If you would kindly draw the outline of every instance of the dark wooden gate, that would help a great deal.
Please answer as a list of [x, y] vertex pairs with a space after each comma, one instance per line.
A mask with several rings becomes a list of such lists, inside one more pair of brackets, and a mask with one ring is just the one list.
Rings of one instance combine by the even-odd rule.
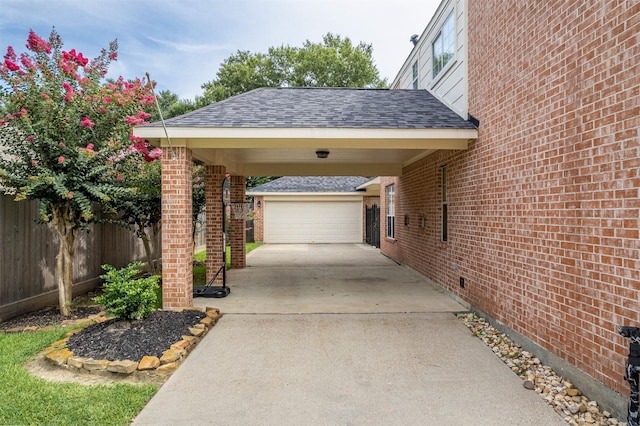
[[378, 248], [380, 247], [380, 210], [378, 206], [374, 205], [371, 207], [366, 209], [366, 242], [369, 244]]

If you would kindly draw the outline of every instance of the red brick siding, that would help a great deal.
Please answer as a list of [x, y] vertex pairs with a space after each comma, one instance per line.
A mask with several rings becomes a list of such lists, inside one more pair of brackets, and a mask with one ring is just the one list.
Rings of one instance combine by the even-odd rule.
[[264, 196], [256, 196], [254, 199], [254, 239], [256, 242], [260, 242], [264, 241]]
[[[208, 283], [224, 263], [222, 255], [223, 235], [222, 187], [226, 172], [225, 166], [215, 165], [206, 165], [206, 186], [205, 190], [206, 204], [206, 244], [207, 248], [206, 269], [206, 277]], [[216, 279], [216, 285], [221, 285], [223, 277], [220, 273]]]
[[[230, 222], [230, 230], [231, 268], [244, 268], [246, 265], [246, 216], [240, 219], [236, 219], [232, 208]], [[231, 190], [230, 199], [231, 203], [241, 203], [246, 201], [245, 198], [246, 190], [245, 177], [232, 175], [231, 178]]]
[[[402, 178], [384, 178], [381, 185], [382, 228], [385, 224], [384, 187], [396, 180], [396, 242], [382, 238], [382, 250], [447, 288], [464, 299], [617, 391], [628, 393], [622, 378], [628, 342], [617, 335], [616, 325], [640, 325], [640, 139], [640, 2], [620, 1], [593, 2], [561, 0], [544, 2], [468, 1], [469, 79], [469, 113], [480, 120], [479, 139], [464, 151], [440, 151], [404, 169]], [[440, 165], [448, 164], [449, 242], [440, 243]], [[426, 228], [419, 228], [419, 216], [426, 217]], [[465, 277], [465, 289], [459, 288], [460, 277]], [[410, 224], [404, 227], [404, 215], [409, 214]]]
[[165, 149], [162, 161], [162, 192], [163, 196], [162, 209], [162, 274], [163, 308], [168, 309], [176, 309], [192, 306], [192, 294], [193, 278], [192, 273], [193, 251], [192, 228], [192, 154], [190, 149], [179, 147], [173, 149], [175, 159], [169, 149]]

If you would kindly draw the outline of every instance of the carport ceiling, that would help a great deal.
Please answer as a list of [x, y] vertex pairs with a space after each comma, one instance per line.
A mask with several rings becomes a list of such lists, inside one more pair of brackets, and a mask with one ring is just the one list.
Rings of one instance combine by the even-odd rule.
[[[477, 138], [477, 130], [473, 124], [463, 119], [425, 90], [352, 89], [344, 88], [264, 88], [254, 90], [205, 107], [187, 114], [166, 120], [167, 131], [173, 147], [187, 147], [192, 149], [194, 157], [208, 164], [225, 165], [229, 173], [246, 176], [283, 175], [369, 175], [400, 176], [403, 167], [437, 150], [444, 149], [459, 150], [466, 149], [469, 141]], [[134, 133], [163, 148], [169, 146], [162, 124], [158, 122], [135, 128]], [[316, 157], [316, 150], [330, 151], [329, 157], [324, 159]]]

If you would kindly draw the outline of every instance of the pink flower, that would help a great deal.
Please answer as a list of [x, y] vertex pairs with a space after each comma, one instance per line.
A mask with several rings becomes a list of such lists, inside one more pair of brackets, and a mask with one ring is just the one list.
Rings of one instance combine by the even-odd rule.
[[65, 89], [66, 93], [64, 99], [67, 102], [71, 102], [73, 99], [75, 93], [73, 87], [70, 86], [67, 82], [63, 82], [63, 88]]
[[123, 178], [121, 174], [117, 173], [116, 174], [116, 180], [119, 181], [123, 181]]
[[49, 95], [46, 93], [42, 93], [41, 96], [46, 100], [50, 99]]
[[35, 138], [33, 135], [29, 135], [27, 138], [28, 141], [32, 141], [36, 139]]
[[144, 161], [147, 162], [152, 162], [162, 157], [162, 151], [161, 149], [156, 147], [151, 150], [148, 154], [144, 154]]
[[74, 197], [74, 193], [75, 192], [71, 191], [67, 193], [66, 196], [68, 199], [72, 199]]
[[142, 119], [135, 116], [126, 116], [125, 121], [127, 124], [132, 125], [136, 125], [143, 124], [145, 121]]
[[94, 144], [90, 143], [89, 143], [86, 148], [90, 150], [92, 150], [94, 148]]
[[20, 57], [20, 60], [23, 66], [28, 69], [33, 69], [36, 67], [27, 55], [23, 53]]
[[105, 104], [109, 104], [112, 100], [112, 97], [107, 97], [103, 99], [103, 101]]
[[12, 61], [8, 59], [5, 59], [5, 64], [10, 71], [17, 71], [21, 68], [19, 66]]
[[87, 127], [91, 128], [91, 127], [95, 126], [95, 123], [91, 121], [88, 117], [83, 117], [83, 118], [80, 123], [83, 127]]
[[28, 38], [26, 47], [34, 52], [39, 53], [45, 52], [49, 55], [51, 52], [51, 47], [48, 43], [33, 32], [33, 30], [30, 30]]
[[78, 54], [75, 59], [76, 63], [78, 63], [78, 65], [83, 66], [83, 67], [87, 65], [88, 61], [88, 59], [84, 57], [82, 53], [78, 53]]
[[65, 148], [65, 146], [64, 142], [61, 142], [58, 144], [60, 148]]
[[140, 140], [138, 141], [137, 141], [133, 144], [132, 149], [144, 155], [148, 154], [148, 149], [144, 141]]
[[4, 58], [10, 60], [14, 61], [18, 58], [17, 57], [14, 50], [12, 46], [8, 46], [7, 51], [7, 52], [4, 56]]
[[38, 165], [38, 161], [34, 160], [32, 160], [31, 163], [33, 167], [39, 166]]
[[59, 163], [57, 164], [61, 164], [64, 163], [65, 159], [64, 156], [59, 156], [57, 162]]
[[109, 59], [114, 60], [114, 61], [117, 60], [117, 56], [118, 56], [117, 52], [113, 52], [109, 54]]

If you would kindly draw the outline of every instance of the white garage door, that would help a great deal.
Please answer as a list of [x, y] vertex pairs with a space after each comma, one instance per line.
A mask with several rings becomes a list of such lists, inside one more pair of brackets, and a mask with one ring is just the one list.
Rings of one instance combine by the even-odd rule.
[[363, 214], [361, 201], [306, 201], [302, 202], [278, 201], [267, 201], [265, 205], [265, 216], [264, 239], [266, 243], [359, 243], [363, 242], [362, 219]]

